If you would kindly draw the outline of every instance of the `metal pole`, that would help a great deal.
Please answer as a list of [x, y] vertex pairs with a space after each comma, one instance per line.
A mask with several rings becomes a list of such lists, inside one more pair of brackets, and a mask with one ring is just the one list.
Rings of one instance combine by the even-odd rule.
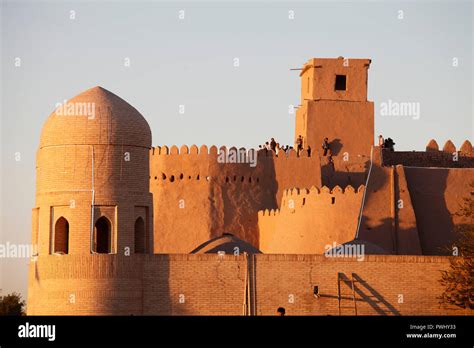
[[91, 178], [92, 192], [91, 213], [91, 220], [90, 241], [90, 251], [92, 255], [94, 253], [93, 248], [93, 240], [94, 220], [94, 204], [95, 200], [94, 179], [94, 149], [93, 145], [91, 145], [92, 165], [91, 174], [92, 172]]
[[369, 181], [371, 173], [373, 161], [373, 145], [371, 148], [370, 160], [370, 164], [369, 171], [367, 177], [366, 183], [363, 194], [360, 211], [359, 212], [359, 216], [357, 229], [355, 239], [358, 239], [361, 222], [362, 218], [363, 210], [365, 203], [366, 194]]

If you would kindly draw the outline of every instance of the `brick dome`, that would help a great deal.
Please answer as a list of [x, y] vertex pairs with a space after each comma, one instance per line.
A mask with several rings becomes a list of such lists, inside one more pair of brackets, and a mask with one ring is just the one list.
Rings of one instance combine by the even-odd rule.
[[48, 118], [42, 130], [40, 141], [40, 148], [57, 145], [127, 145], [145, 147], [151, 147], [151, 131], [145, 118], [132, 106], [116, 95], [100, 86], [96, 86], [83, 92], [59, 106]]

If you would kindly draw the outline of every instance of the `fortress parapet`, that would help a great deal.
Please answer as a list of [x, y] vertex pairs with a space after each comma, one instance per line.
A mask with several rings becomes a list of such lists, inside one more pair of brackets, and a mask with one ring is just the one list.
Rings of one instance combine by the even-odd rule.
[[277, 153], [273, 151], [239, 148], [234, 147], [200, 146], [193, 145], [189, 148], [186, 144], [180, 147], [174, 145], [170, 147], [166, 146], [155, 147], [150, 150], [150, 185], [152, 189], [166, 183], [190, 182], [190, 180], [202, 180], [222, 184], [257, 184], [276, 194], [275, 200], [279, 201], [282, 191], [287, 187], [321, 185], [321, 165], [319, 156], [309, 156], [306, 151], [301, 151], [299, 155], [294, 149], [287, 152], [281, 151]]
[[217, 146], [213, 145], [209, 147], [206, 145], [201, 145], [199, 148], [196, 144], [189, 147], [186, 145], [181, 145], [179, 148], [176, 144], [169, 147], [165, 145], [163, 146], [158, 146], [151, 148], [150, 156], [169, 155], [199, 155], [204, 156], [208, 155], [212, 158], [217, 158], [224, 153], [229, 156], [234, 154], [237, 156], [241, 156], [252, 157], [254, 154], [260, 158], [272, 157], [279, 158], [294, 158], [311, 157], [307, 151], [302, 151], [298, 154], [296, 150], [292, 149], [287, 151], [278, 151], [276, 154], [274, 151], [261, 149], [258, 150], [253, 148], [247, 149], [243, 147], [239, 148], [222, 146], [218, 148]]
[[321, 186], [321, 165], [319, 156], [310, 156], [304, 151], [299, 155], [293, 150], [286, 153], [281, 151], [277, 154], [272, 151], [228, 147], [185, 145], [179, 146], [174, 145], [151, 148], [150, 153], [150, 190], [153, 194], [155, 227], [155, 253], [172, 252], [189, 252], [199, 245], [220, 235], [225, 231], [230, 231], [237, 237], [255, 246], [259, 244], [257, 211], [264, 209], [276, 209], [280, 203], [284, 190], [290, 187], [302, 187]]
[[337, 186], [331, 189], [325, 186], [318, 188], [314, 186], [309, 189], [292, 188], [284, 191], [281, 205], [279, 209], [266, 209], [258, 212], [258, 218], [260, 241], [260, 250], [265, 253], [278, 253], [289, 248], [297, 250], [301, 253], [315, 253], [320, 254], [324, 252], [327, 245], [340, 244], [354, 240], [357, 228], [358, 215], [365, 187], [361, 186], [357, 189], [349, 185], [344, 188]]
[[362, 184], [359, 188], [355, 188], [349, 185], [344, 188], [336, 185], [335, 187], [331, 189], [327, 186], [323, 186], [320, 188], [314, 186], [309, 189], [305, 188], [300, 189], [298, 188], [293, 188], [284, 190], [281, 203], [281, 207], [277, 209], [270, 209], [260, 210], [258, 213], [259, 216], [273, 216], [278, 215], [282, 212], [289, 211], [293, 213], [297, 209], [303, 208], [311, 205], [310, 203], [314, 200], [320, 200], [332, 205], [336, 204], [336, 198], [341, 196], [343, 200], [346, 195], [357, 195], [363, 193], [365, 188]]
[[382, 165], [387, 166], [396, 165], [400, 164], [405, 166], [414, 167], [427, 167], [450, 168], [474, 168], [474, 153], [471, 142], [469, 140], [465, 140], [458, 151], [452, 140], [447, 140], [440, 151], [438, 144], [435, 140], [431, 140], [426, 147], [426, 151], [398, 151], [392, 152], [385, 149], [382, 152]]

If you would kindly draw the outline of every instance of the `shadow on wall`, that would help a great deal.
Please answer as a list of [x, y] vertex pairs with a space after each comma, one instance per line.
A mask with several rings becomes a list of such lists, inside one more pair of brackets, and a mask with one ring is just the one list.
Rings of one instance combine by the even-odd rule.
[[390, 217], [375, 220], [373, 219], [368, 219], [364, 214], [361, 221], [366, 221], [366, 223], [361, 223], [359, 234], [359, 239], [365, 240], [378, 246], [385, 250], [390, 254], [396, 254], [396, 235], [395, 220]]
[[190, 287], [184, 287], [179, 289], [171, 282], [170, 265], [169, 255], [165, 254], [159, 254], [151, 257], [147, 263], [143, 277], [144, 294], [143, 315], [158, 315], [162, 316], [175, 315], [191, 315], [187, 309], [186, 301], [189, 300], [185, 297], [189, 295], [189, 291]]
[[[321, 177], [322, 185], [332, 188], [336, 185], [334, 179], [336, 172], [334, 163], [330, 162], [329, 157], [323, 157], [325, 156], [321, 157]], [[346, 185], [341, 185], [339, 186], [343, 187]]]
[[423, 255], [450, 255], [446, 247], [456, 239], [456, 235], [454, 228], [453, 218], [446, 204], [447, 184], [447, 178], [449, 173], [449, 169], [436, 169], [414, 168], [405, 167], [406, 176], [410, 195], [415, 213], [422, 251]]
[[[217, 183], [222, 188], [214, 188], [213, 195], [221, 196], [223, 204], [223, 225], [219, 226], [214, 226], [212, 237], [220, 237], [224, 231], [229, 232], [258, 248], [259, 244], [258, 219], [257, 211], [267, 209], [276, 209], [278, 206], [277, 195], [278, 197], [279, 184], [276, 175], [275, 162], [276, 158], [272, 157], [267, 157], [259, 151], [258, 157], [258, 161], [264, 161], [263, 165], [258, 164], [257, 171], [254, 176], [259, 178], [259, 183], [244, 183], [241, 185]], [[220, 215], [220, 207], [216, 207], [212, 210], [216, 214]], [[229, 173], [230, 178], [235, 177]], [[217, 216], [214, 220], [220, 220]], [[237, 180], [242, 179], [238, 176]]]
[[331, 152], [333, 156], [338, 156], [343, 146], [342, 142], [341, 144], [341, 139], [337, 138], [333, 140], [332, 140], [329, 145], [330, 145]]
[[[353, 272], [354, 286], [354, 290], [356, 294], [356, 300], [361, 302], [366, 303], [372, 307], [379, 315], [400, 315], [399, 311], [391, 304], [377, 291], [366, 281], [359, 276]], [[350, 288], [352, 285], [350, 279], [343, 273], [343, 283]]]
[[389, 172], [392, 168], [383, 168], [374, 164], [371, 174], [366, 192], [359, 233], [359, 239], [365, 240], [381, 247], [391, 254], [395, 252], [394, 236], [395, 237], [394, 219], [392, 218], [391, 195], [389, 184]]
[[354, 187], [358, 187], [361, 185], [366, 185], [367, 174], [370, 166], [370, 159], [366, 160], [357, 158], [355, 161], [346, 161], [344, 155], [334, 156], [332, 158], [333, 164], [328, 156], [320, 156], [321, 166], [321, 175], [322, 185], [332, 189], [337, 185], [341, 187], [346, 187], [348, 184]]
[[358, 187], [366, 184], [366, 180], [367, 172], [353, 172], [349, 170], [349, 167], [345, 167], [344, 170], [337, 170], [333, 171], [331, 167], [327, 165], [322, 166], [322, 171], [325, 175], [322, 174], [323, 185], [328, 187], [332, 189], [336, 186], [345, 187], [349, 185], [354, 187]]

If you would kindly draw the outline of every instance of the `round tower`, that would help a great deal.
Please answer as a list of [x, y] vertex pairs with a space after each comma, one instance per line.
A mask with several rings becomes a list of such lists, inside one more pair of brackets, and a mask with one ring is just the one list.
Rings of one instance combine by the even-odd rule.
[[102, 87], [94, 87], [57, 106], [44, 125], [37, 154], [36, 177], [36, 206], [33, 210], [33, 244], [38, 244], [38, 255], [148, 253], [152, 252], [152, 196], [149, 190], [149, 149], [151, 145], [151, 133], [148, 123], [138, 111], [125, 101]]

